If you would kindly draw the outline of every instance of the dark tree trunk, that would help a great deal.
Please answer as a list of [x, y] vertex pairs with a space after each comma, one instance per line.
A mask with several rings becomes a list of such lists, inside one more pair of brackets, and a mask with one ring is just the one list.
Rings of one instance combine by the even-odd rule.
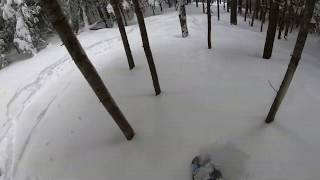
[[231, 11], [230, 10], [230, 1], [232, 0], [227, 0], [227, 12]]
[[251, 15], [252, 13], [252, 0], [249, 0], [249, 11]]
[[205, 13], [205, 9], [204, 0], [202, 0], [203, 13]]
[[237, 0], [231, 0], [231, 11], [230, 20], [231, 24], [236, 25], [237, 25]]
[[267, 10], [265, 9], [261, 11], [262, 17], [261, 23], [260, 32], [263, 32], [263, 25], [264, 25], [267, 12]]
[[112, 97], [98, 74], [96, 70], [88, 58], [84, 50], [76, 37], [73, 33], [71, 28], [60, 7], [57, 0], [42, 0], [41, 3], [42, 3], [43, 11], [51, 22], [53, 26], [56, 30], [75, 63], [103, 105], [113, 118], [127, 139], [130, 140], [134, 137], [134, 131], [124, 116]]
[[242, 12], [242, 0], [239, 0], [238, 8], [238, 12], [241, 16]]
[[196, 7], [198, 7], [198, 1], [200, 0], [196, 0]]
[[212, 0], [207, 0], [207, 11], [208, 27], [208, 49], [211, 49], [211, 11], [210, 6], [211, 8], [210, 1]]
[[276, 1], [272, 3], [269, 15], [269, 23], [267, 33], [266, 40], [264, 48], [263, 58], [266, 59], [270, 59], [270, 58], [272, 54], [274, 41], [276, 33], [277, 28], [277, 24], [279, 16], [279, 0], [276, 0]]
[[287, 38], [289, 31], [290, 25], [292, 21], [291, 21], [293, 14], [293, 9], [292, 0], [290, 2], [289, 12], [288, 10], [288, 16], [286, 18], [286, 25], [284, 38], [287, 39]]
[[217, 4], [217, 12], [218, 22], [220, 19], [220, 6], [218, 2]]
[[282, 32], [284, 28], [285, 22], [285, 17], [286, 19], [285, 15], [287, 10], [287, 4], [286, 2], [288, 1], [285, 1], [284, 8], [283, 6], [281, 17], [280, 15], [279, 22], [279, 26], [278, 35], [278, 39], [281, 39], [282, 35]]
[[301, 55], [304, 48], [307, 37], [310, 27], [310, 23], [313, 13], [316, 1], [317, 0], [307, 0], [305, 4], [305, 10], [303, 18], [303, 23], [301, 26], [295, 47], [286, 73], [276, 97], [269, 112], [265, 122], [268, 123], [272, 123], [279, 108], [281, 103], [283, 100], [286, 94], [298, 65], [301, 58]]
[[188, 36], [188, 32], [187, 21], [186, 11], [185, 6], [186, 2], [185, 0], [181, 0], [180, 2], [179, 0], [179, 17], [182, 33], [182, 37], [184, 38]]
[[256, 0], [255, 14], [255, 18], [258, 19], [260, 10], [260, 0]]
[[249, 8], [249, 0], [246, 0], [245, 5], [245, 12], [244, 21], [246, 22], [248, 12]]
[[148, 63], [152, 78], [155, 91], [155, 94], [158, 95], [161, 93], [161, 90], [155, 65], [152, 54], [151, 49], [149, 43], [147, 32], [145, 25], [144, 19], [138, 0], [133, 0], [134, 7], [138, 22], [141, 36], [143, 44], [143, 46]]
[[113, 8], [116, 19], [120, 33], [124, 47], [126, 54], [130, 70], [134, 68], [135, 66], [132, 55], [130, 47], [127, 36], [124, 25], [122, 19], [121, 14], [119, 9], [119, 5], [117, 0], [111, 0], [111, 4]]
[[226, 4], [226, 0], [223, 0], [223, 7], [225, 11]]

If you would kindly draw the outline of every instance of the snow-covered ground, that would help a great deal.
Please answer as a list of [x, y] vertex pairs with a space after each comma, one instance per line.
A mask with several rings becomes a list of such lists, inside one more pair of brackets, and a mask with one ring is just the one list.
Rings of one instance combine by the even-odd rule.
[[80, 33], [78, 37], [95, 66], [137, 134], [132, 141], [127, 142], [109, 115], [104, 109], [70, 58], [67, 52], [58, 40], [31, 59], [14, 63], [0, 71], [0, 166], [1, 180], [130, 180], [183, 180], [190, 179], [190, 163], [193, 157], [199, 153], [210, 153], [221, 169], [226, 180], [290, 180], [294, 179], [313, 180], [319, 179], [320, 155], [319, 122], [320, 111], [320, 43], [318, 38], [310, 36], [298, 70], [288, 93], [273, 124], [267, 126], [263, 123], [275, 94], [270, 84], [278, 88], [287, 67], [295, 41], [296, 35], [290, 35], [289, 40], [276, 41], [274, 53], [271, 60], [265, 60], [261, 58], [266, 33], [260, 33], [258, 26], [252, 29], [239, 17], [239, 26], [229, 26], [229, 14], [223, 14], [220, 22], [213, 16], [213, 49], [208, 50], [206, 43], [206, 16], [201, 13], [202, 9], [189, 6], [187, 10], [190, 36], [182, 40], [177, 13], [173, 12], [145, 19], [163, 93], [159, 97], [154, 96], [152, 83], [139, 35], [139, 30], [136, 25], [128, 26], [127, 30], [136, 66], [133, 71], [129, 71], [118, 29], [108, 29]]

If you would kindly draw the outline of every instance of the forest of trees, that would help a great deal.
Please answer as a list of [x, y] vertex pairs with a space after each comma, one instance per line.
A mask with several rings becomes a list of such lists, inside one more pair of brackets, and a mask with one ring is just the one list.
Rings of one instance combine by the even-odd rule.
[[[43, 12], [40, 6], [40, 0], [1, 0], [0, 7], [0, 51], [1, 67], [5, 66], [6, 62], [4, 62], [5, 54], [13, 48], [19, 53], [25, 54], [30, 56], [43, 48], [47, 45], [46, 40], [49, 34], [52, 33], [52, 28], [46, 16]], [[98, 28], [111, 27], [116, 20], [115, 13], [111, 4], [110, 0], [67, 0], [69, 1], [59, 0], [61, 6], [75, 34], [82, 28]], [[272, 11], [272, 0], [227, 0], [223, 1], [218, 0], [227, 10], [231, 9], [231, 24], [237, 24], [237, 12], [240, 14], [244, 11], [245, 21], [250, 17], [250, 24], [252, 25], [260, 19], [261, 25], [261, 31], [265, 20], [269, 18], [269, 12]], [[304, 0], [274, 0], [279, 6], [279, 13], [270, 13], [272, 15], [277, 16], [276, 28], [279, 30], [278, 35], [278, 39], [285, 38], [292, 29], [298, 27], [301, 22], [302, 15], [304, 7]], [[151, 9], [154, 15], [156, 10], [162, 10], [166, 8], [175, 6], [182, 14], [185, 10], [183, 5], [192, 1], [174, 0], [139, 0], [140, 6], [143, 12], [147, 9]], [[132, 0], [122, 0], [117, 2], [119, 5], [119, 12], [123, 20], [124, 25], [127, 25], [129, 20], [134, 17], [134, 6]], [[320, 32], [320, 4], [318, 0], [313, 20], [314, 24], [313, 31]], [[187, 27], [184, 23], [184, 18], [180, 18], [183, 28], [184, 36], [187, 36]], [[203, 12], [205, 12], [206, 1], [200, 1], [204, 2], [203, 7]], [[198, 5], [199, 0], [196, 0], [196, 4]]]

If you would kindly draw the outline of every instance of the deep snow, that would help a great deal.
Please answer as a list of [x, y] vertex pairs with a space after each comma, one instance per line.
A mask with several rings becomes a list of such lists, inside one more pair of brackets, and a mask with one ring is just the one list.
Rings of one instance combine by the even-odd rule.
[[2, 173], [1, 180], [7, 179], [22, 180], [123, 180], [127, 179], [140, 180], [152, 179], [157, 180], [169, 179], [184, 180], [191, 178], [190, 165], [192, 158], [199, 153], [210, 153], [221, 170], [226, 180], [289, 180], [296, 179], [315, 180], [320, 177], [319, 167], [320, 163], [319, 117], [320, 101], [320, 64], [319, 39], [309, 35], [307, 46], [294, 80], [277, 116], [275, 124], [267, 125], [263, 123], [276, 92], [269, 86], [279, 87], [288, 64], [296, 36], [291, 34], [288, 41], [276, 41], [274, 53], [271, 60], [263, 60], [261, 57], [266, 33], [259, 33], [259, 27], [251, 28], [238, 17], [239, 26], [229, 26], [229, 14], [223, 14], [220, 23], [213, 16], [213, 49], [208, 50], [206, 44], [206, 16], [201, 13], [202, 9], [188, 6], [188, 27], [191, 35], [182, 40], [177, 13], [173, 12], [145, 19], [163, 93], [159, 97], [154, 96], [152, 83], [142, 46], [137, 25], [126, 27], [136, 66], [133, 71], [129, 71], [118, 29], [107, 29], [96, 31], [83, 32], [78, 37], [107, 86], [137, 134], [133, 141], [127, 142], [111, 118], [102, 106], [70, 58], [60, 41], [54, 40], [51, 45], [31, 59], [15, 63], [0, 71], [0, 166]]

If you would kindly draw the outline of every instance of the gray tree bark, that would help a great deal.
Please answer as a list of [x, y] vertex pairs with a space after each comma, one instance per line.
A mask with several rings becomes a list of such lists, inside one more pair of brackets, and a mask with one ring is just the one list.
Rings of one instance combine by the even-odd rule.
[[134, 136], [134, 131], [124, 116], [112, 97], [98, 74], [96, 70], [88, 58], [84, 50], [76, 37], [62, 12], [57, 0], [42, 0], [43, 11], [47, 16], [58, 33], [65, 46], [69, 52], [75, 63], [103, 105], [113, 118], [127, 139], [127, 140], [131, 140]]

